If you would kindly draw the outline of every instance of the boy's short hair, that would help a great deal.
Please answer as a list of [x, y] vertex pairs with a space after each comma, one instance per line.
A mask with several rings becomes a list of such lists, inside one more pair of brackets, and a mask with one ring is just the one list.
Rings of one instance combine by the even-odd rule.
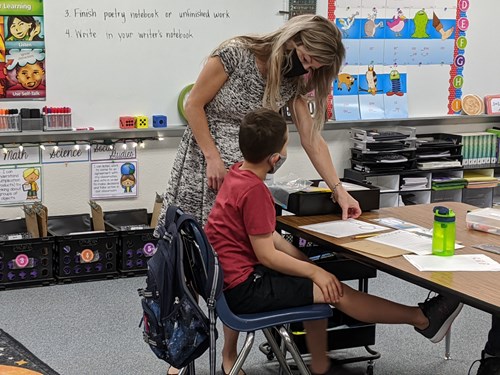
[[276, 112], [265, 108], [261, 108], [250, 112], [243, 118], [239, 132], [239, 146], [245, 160], [254, 163], [258, 163], [264, 160], [271, 155], [275, 153], [279, 153], [282, 149], [287, 139], [287, 126], [283, 116]]

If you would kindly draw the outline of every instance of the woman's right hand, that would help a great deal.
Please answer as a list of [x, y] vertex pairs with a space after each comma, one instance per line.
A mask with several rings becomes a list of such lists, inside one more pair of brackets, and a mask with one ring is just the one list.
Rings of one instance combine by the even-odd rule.
[[221, 158], [219, 157], [212, 160], [207, 160], [207, 166], [206, 170], [207, 178], [208, 187], [214, 190], [217, 191], [221, 188], [224, 178], [227, 173], [227, 170]]

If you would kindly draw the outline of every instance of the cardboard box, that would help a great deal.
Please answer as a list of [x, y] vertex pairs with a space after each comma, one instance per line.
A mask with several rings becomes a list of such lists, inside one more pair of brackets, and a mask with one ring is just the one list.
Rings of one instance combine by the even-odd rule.
[[[288, 202], [286, 210], [300, 216], [317, 215], [336, 213], [341, 213], [341, 209], [339, 205], [331, 200], [331, 192], [299, 192], [293, 193], [288, 196]], [[359, 202], [362, 211], [367, 211], [379, 209], [380, 192], [380, 188], [372, 185], [357, 181], [348, 179], [341, 179], [341, 181], [351, 185], [355, 185], [359, 186], [359, 190], [349, 190], [350, 195]], [[313, 180], [313, 186], [317, 186], [322, 180]]]

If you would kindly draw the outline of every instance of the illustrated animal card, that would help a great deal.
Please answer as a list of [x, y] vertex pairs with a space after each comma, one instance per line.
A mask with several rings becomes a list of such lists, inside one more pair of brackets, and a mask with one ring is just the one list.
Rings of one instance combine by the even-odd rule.
[[456, 8], [440, 7], [432, 8], [416, 8], [410, 9], [409, 34], [409, 38], [407, 41], [410, 52], [409, 61], [408, 63], [412, 65], [445, 64], [451, 64], [453, 60], [455, 25]]
[[408, 118], [407, 79], [406, 67], [395, 64], [396, 65], [384, 67], [385, 71], [383, 75], [382, 82], [384, 86], [383, 91], [385, 118]]
[[381, 65], [384, 61], [384, 55], [385, 33], [384, 27], [385, 21], [385, 7], [378, 8], [375, 6], [361, 8], [361, 29], [360, 52], [359, 60], [361, 65], [367, 65], [372, 64]]
[[409, 61], [409, 55], [410, 51], [406, 42], [409, 38], [409, 8], [397, 7], [395, 8], [387, 8], [386, 13], [387, 18], [385, 21], [385, 28], [384, 63], [386, 65], [398, 64], [399, 65], [406, 65]]
[[348, 7], [338, 7], [336, 11], [336, 17], [335, 22], [342, 34], [342, 41], [346, 49], [346, 54], [345, 65], [358, 65], [359, 63], [360, 42], [361, 34], [361, 26], [362, 22], [360, 15], [361, 7], [346, 6]]
[[379, 78], [380, 74], [384, 73], [384, 67], [381, 65], [369, 65], [365, 66], [360, 66], [359, 85], [359, 100], [361, 119], [383, 119], [385, 114], [384, 107], [384, 91], [383, 76]]
[[359, 93], [359, 66], [345, 66], [338, 76], [333, 85], [333, 107], [336, 120], [342, 121], [347, 120], [361, 120], [360, 114], [358, 97]]

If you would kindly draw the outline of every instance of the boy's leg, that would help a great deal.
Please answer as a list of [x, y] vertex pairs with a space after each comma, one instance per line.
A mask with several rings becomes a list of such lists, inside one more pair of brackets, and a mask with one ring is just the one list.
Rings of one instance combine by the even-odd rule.
[[[231, 329], [223, 324], [224, 339], [224, 343], [222, 353], [222, 365], [223, 373], [225, 374], [229, 373], [230, 370], [236, 361], [237, 355], [237, 347], [239, 332]], [[243, 375], [246, 373], [242, 370], [240, 370], [239, 375]]]
[[[428, 324], [428, 320], [419, 307], [412, 307], [393, 302], [382, 298], [358, 291], [344, 284], [343, 285], [343, 295], [339, 303], [335, 304], [336, 308], [355, 319], [368, 323], [390, 323], [409, 324], [421, 328], [425, 328]], [[320, 289], [315, 284], [314, 289], [315, 303], [317, 295], [322, 300], [318, 302], [324, 302], [323, 295]]]
[[327, 326], [328, 322], [326, 319], [320, 320], [303, 321], [304, 328], [307, 333], [305, 336], [307, 347], [311, 356], [311, 362], [310, 369], [313, 374], [322, 374], [327, 372], [330, 365], [329, 360], [326, 354], [327, 350]]
[[[417, 331], [433, 342], [438, 342], [443, 339], [451, 324], [460, 311], [463, 305], [459, 301], [454, 298], [447, 298], [440, 295], [421, 303], [416, 307], [407, 306], [378, 297], [361, 292], [343, 284], [343, 296], [338, 303], [334, 304], [336, 308], [350, 316], [360, 321], [368, 323], [407, 324], [414, 326]], [[315, 302], [323, 302], [324, 300], [321, 290], [315, 284], [314, 289], [314, 298]]]
[[488, 340], [484, 350], [487, 355], [493, 356], [500, 357], [500, 316], [492, 315], [492, 325], [488, 335]]

